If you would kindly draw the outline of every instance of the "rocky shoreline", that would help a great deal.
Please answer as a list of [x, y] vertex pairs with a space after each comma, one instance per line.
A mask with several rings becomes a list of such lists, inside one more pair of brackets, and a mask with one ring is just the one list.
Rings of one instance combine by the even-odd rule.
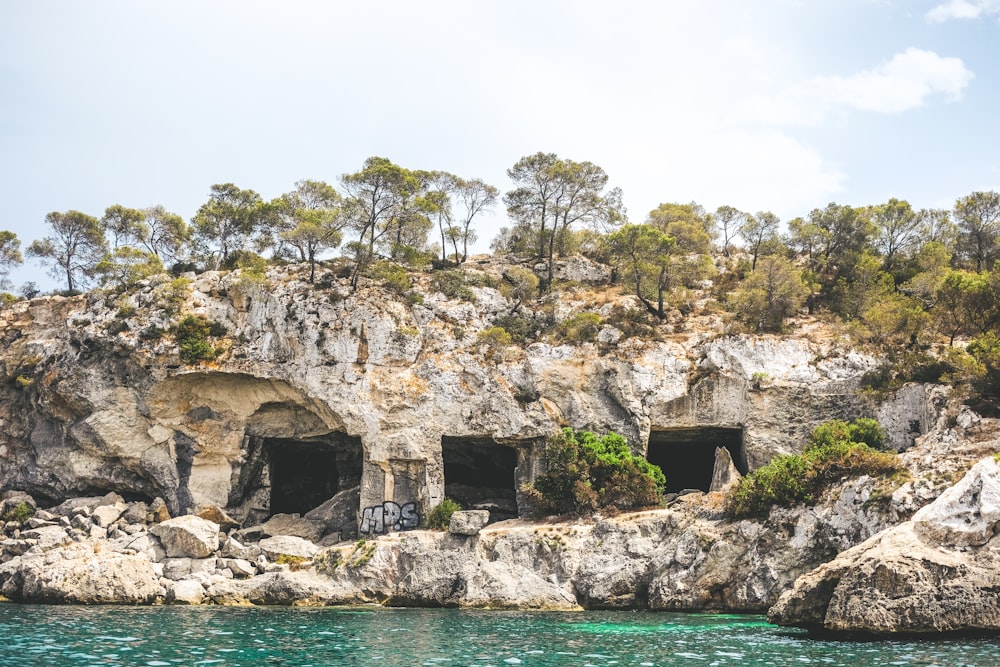
[[[955, 484], [947, 488], [918, 476], [883, 498], [875, 481], [864, 477], [849, 481], [815, 507], [778, 508], [759, 520], [731, 521], [722, 512], [723, 492], [695, 493], [679, 496], [666, 508], [572, 521], [514, 519], [486, 525], [486, 512], [457, 512], [448, 531], [415, 530], [350, 541], [339, 541], [339, 534], [320, 536], [315, 519], [280, 514], [261, 525], [241, 529], [217, 507], [171, 519], [164, 503], [126, 502], [116, 494], [70, 500], [50, 509], [38, 509], [28, 494], [8, 491], [0, 502], [0, 516], [30, 506], [34, 516], [4, 523], [0, 547], [0, 594], [9, 601], [53, 604], [380, 605], [535, 610], [632, 609], [765, 613], [773, 623], [850, 636], [993, 632], [1000, 630], [1000, 536], [1000, 463], [992, 456], [980, 460]], [[987, 428], [966, 418], [966, 429], [957, 426], [903, 455], [909, 463], [934, 458], [949, 444], [951, 459], [941, 459], [940, 472], [956, 469], [994, 443]]]

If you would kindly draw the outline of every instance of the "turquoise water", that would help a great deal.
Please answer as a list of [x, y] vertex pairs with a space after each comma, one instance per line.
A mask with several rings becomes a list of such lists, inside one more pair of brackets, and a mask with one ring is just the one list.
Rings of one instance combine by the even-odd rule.
[[175, 666], [396, 666], [463, 667], [556, 666], [771, 665], [922, 666], [959, 667], [1000, 665], [1000, 643], [987, 639], [850, 643], [810, 640], [802, 633], [769, 626], [761, 617], [627, 612], [545, 613], [363, 608], [288, 609], [284, 608], [159, 607], [61, 607], [0, 604], [0, 664], [5, 667], [124, 666], [170, 667]]

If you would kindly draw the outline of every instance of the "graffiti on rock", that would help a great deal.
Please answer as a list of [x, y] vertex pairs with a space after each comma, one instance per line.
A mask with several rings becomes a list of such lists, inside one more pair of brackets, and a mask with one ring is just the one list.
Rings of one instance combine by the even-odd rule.
[[413, 501], [400, 505], [392, 501], [386, 501], [379, 505], [368, 507], [363, 510], [359, 532], [368, 535], [379, 535], [397, 531], [413, 530], [418, 526], [420, 519], [420, 509], [419, 504]]

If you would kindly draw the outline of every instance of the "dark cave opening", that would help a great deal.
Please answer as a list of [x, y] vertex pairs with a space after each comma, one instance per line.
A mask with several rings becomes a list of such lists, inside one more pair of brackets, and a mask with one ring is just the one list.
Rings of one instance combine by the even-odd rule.
[[445, 496], [459, 503], [466, 509], [488, 509], [491, 513], [491, 521], [517, 517], [516, 471], [518, 464], [518, 449], [500, 444], [490, 438], [444, 437], [442, 439], [442, 454], [444, 466]]
[[718, 446], [727, 449], [737, 469], [742, 475], [747, 473], [747, 462], [742, 428], [710, 427], [681, 427], [651, 431], [649, 440], [647, 460], [662, 469], [666, 477], [666, 493], [675, 493], [687, 489], [696, 489], [706, 492], [710, 490], [715, 462], [715, 451]]
[[304, 514], [325, 502], [341, 491], [360, 485], [362, 466], [362, 447], [360, 439], [342, 434], [331, 434], [320, 438], [308, 440], [298, 440], [275, 438], [265, 438], [263, 444], [269, 462], [270, 484], [269, 514], [290, 513]]

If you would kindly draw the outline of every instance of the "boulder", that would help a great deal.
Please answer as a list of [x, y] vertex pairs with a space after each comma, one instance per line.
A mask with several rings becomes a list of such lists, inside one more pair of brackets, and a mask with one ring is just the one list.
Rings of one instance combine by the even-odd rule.
[[121, 517], [129, 524], [142, 524], [146, 523], [150, 508], [145, 502], [139, 501], [127, 504], [129, 505]]
[[717, 447], [715, 453], [715, 460], [712, 479], [710, 487], [710, 492], [725, 492], [737, 484], [742, 477], [734, 463], [728, 449], [724, 447]]
[[349, 540], [357, 537], [357, 515], [360, 502], [360, 487], [355, 487], [340, 492], [324, 503], [306, 513], [303, 518], [322, 523], [324, 528], [323, 534], [340, 533], [340, 539]]
[[328, 578], [308, 570], [292, 571], [281, 570], [245, 579], [236, 579], [213, 582], [208, 589], [208, 596], [217, 604], [239, 605], [246, 604], [271, 605], [316, 605], [341, 604], [360, 601], [352, 593]]
[[27, 554], [0, 566], [0, 594], [13, 600], [25, 602], [88, 604], [102, 603], [147, 604], [161, 598], [164, 592], [149, 560], [141, 555], [103, 551], [96, 554], [92, 545], [77, 544], [39, 554]]
[[255, 561], [261, 553], [260, 547], [256, 545], [244, 545], [234, 537], [229, 537], [223, 545], [221, 551], [221, 556], [225, 558], [234, 558]]
[[61, 526], [48, 526], [22, 531], [21, 538], [31, 540], [35, 540], [40, 549], [46, 551], [69, 543], [71, 539], [66, 530]]
[[124, 505], [124, 499], [117, 493], [111, 492], [103, 496], [97, 496], [73, 498], [69, 499], [58, 505], [50, 510], [54, 514], [62, 516], [72, 516], [73, 514], [83, 512], [89, 517], [97, 507], [120, 504]]
[[221, 531], [228, 531], [239, 526], [239, 523], [223, 510], [215, 505], [205, 505], [198, 508], [194, 514], [199, 517], [215, 523], [219, 525]]
[[162, 498], [157, 497], [153, 499], [149, 507], [150, 513], [149, 520], [154, 523], [159, 523], [169, 520], [171, 517], [169, 510], [165, 502]]
[[218, 565], [220, 569], [227, 569], [237, 578], [245, 578], [253, 576], [257, 573], [255, 564], [248, 560], [239, 558], [221, 558]]
[[931, 634], [950, 632], [1000, 632], [1000, 599], [995, 592], [1000, 589], [1000, 537], [996, 537], [1000, 516], [996, 509], [997, 491], [1000, 486], [1000, 465], [991, 457], [974, 465], [961, 481], [919, 512], [908, 522], [889, 528], [797, 579], [792, 589], [784, 593], [768, 613], [770, 622], [822, 631], [864, 635]]
[[311, 542], [299, 537], [287, 535], [265, 538], [258, 544], [261, 550], [271, 561], [277, 561], [282, 556], [308, 560], [313, 558], [320, 550], [318, 546]]
[[201, 603], [205, 598], [205, 589], [201, 582], [189, 579], [183, 579], [178, 581], [174, 581], [168, 584], [166, 590], [166, 595], [167, 601], [176, 604], [184, 604], [193, 605]]
[[178, 581], [201, 573], [211, 572], [215, 570], [217, 565], [217, 559], [211, 558], [167, 558], [162, 561], [163, 567], [163, 577], [167, 579]]
[[127, 535], [116, 540], [115, 544], [118, 550], [125, 551], [133, 551], [137, 553], [143, 554], [153, 562], [160, 562], [166, 558], [166, 552], [159, 538], [150, 533], [141, 533], [134, 535]]
[[475, 535], [484, 527], [489, 523], [490, 516], [490, 512], [486, 510], [466, 510], [464, 511], [457, 511], [452, 514], [449, 524], [448, 532], [453, 534], [470, 536]]
[[314, 543], [318, 541], [326, 531], [323, 523], [305, 518], [300, 518], [299, 514], [275, 514], [262, 525], [262, 534], [267, 537], [286, 535], [299, 537]]
[[169, 557], [206, 558], [219, 549], [219, 524], [191, 515], [186, 515], [159, 523], [151, 528], [150, 532], [159, 537]]
[[106, 528], [119, 519], [126, 510], [128, 506], [123, 502], [97, 506], [91, 513], [91, 518], [98, 527]]

